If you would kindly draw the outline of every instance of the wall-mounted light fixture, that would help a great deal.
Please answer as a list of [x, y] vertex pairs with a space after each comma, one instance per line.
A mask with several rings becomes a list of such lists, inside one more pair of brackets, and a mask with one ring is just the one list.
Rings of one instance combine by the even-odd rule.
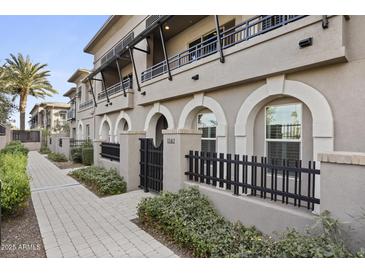
[[195, 80], [199, 80], [199, 74], [197, 74], [191, 77], [193, 78], [191, 79]]
[[304, 48], [312, 45], [313, 43], [313, 39], [314, 38], [310, 37], [299, 41], [299, 46], [300, 48]]

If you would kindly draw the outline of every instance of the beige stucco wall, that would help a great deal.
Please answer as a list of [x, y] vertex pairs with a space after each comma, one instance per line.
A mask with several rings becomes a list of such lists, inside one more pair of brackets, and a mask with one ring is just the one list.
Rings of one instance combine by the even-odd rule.
[[[220, 124], [220, 138], [224, 139], [222, 152], [235, 153], [237, 148], [235, 130], [245, 125], [236, 123], [241, 106], [251, 100], [257, 90], [267, 86], [267, 81], [276, 76], [285, 80], [281, 82], [284, 86], [291, 81], [309, 88], [301, 90], [307, 97], [318, 98], [309, 92], [317, 92], [329, 107], [329, 113], [321, 112], [322, 102], [314, 102], [317, 116], [313, 115], [314, 109], [303, 103], [303, 128], [302, 157], [304, 161], [313, 159], [315, 130], [313, 124], [317, 117], [328, 115], [333, 118], [333, 130], [330, 134], [333, 138], [334, 150], [365, 152], [365, 127], [362, 126], [365, 115], [365, 79], [363, 73], [365, 69], [365, 39], [361, 32], [365, 26], [365, 16], [352, 16], [349, 22], [341, 16], [330, 17], [328, 29], [322, 29], [320, 16], [311, 16], [292, 25], [241, 44], [224, 51], [228, 55], [224, 64], [220, 64], [218, 54], [208, 57], [200, 62], [183, 68], [174, 75], [172, 82], [166, 79], [166, 74], [143, 84], [142, 89], [147, 95], [138, 92], [134, 80], [132, 107], [121, 108], [127, 98], [120, 95], [111, 98], [112, 105], [106, 106], [106, 101], [100, 102], [93, 115], [93, 107], [86, 111], [78, 113], [80, 121], [95, 123], [94, 131], [95, 139], [99, 139], [102, 122], [109, 121], [112, 137], [117, 137], [119, 133], [115, 134], [118, 120], [121, 116], [129, 118], [129, 130], [141, 132], [146, 131], [146, 137], [151, 135], [148, 121], [156, 112], [163, 113], [168, 120], [169, 130], [177, 129], [185, 109], [192, 101], [201, 102], [200, 108], [205, 108], [208, 101], [224, 118], [224, 125]], [[219, 194], [217, 190], [202, 188], [202, 192], [208, 195], [222, 213], [231, 220], [240, 220], [257, 225], [265, 232], [270, 233], [274, 230], [281, 230], [293, 225], [302, 229], [313, 222], [313, 215], [261, 201], [223, 194]], [[186, 48], [187, 43], [194, 39], [199, 31], [203, 34], [212, 27], [212, 17], [201, 21], [194, 27], [169, 41], [168, 49], [171, 54]], [[257, 115], [250, 118], [254, 120], [253, 140], [253, 153], [259, 156], [264, 155], [264, 106], [261, 106]], [[108, 167], [116, 166], [123, 177], [126, 168], [121, 164], [127, 161], [130, 169], [138, 167], [138, 141], [136, 137], [133, 142], [136, 155], [129, 157], [122, 154], [120, 164], [104, 160], [95, 163]], [[323, 171], [331, 176], [321, 191], [321, 200], [324, 196], [324, 206], [338, 212], [339, 208], [331, 202], [330, 190], [332, 181], [339, 184], [336, 176], [330, 173], [336, 168], [327, 164]], [[299, 101], [277, 91], [286, 89], [278, 86], [278, 90], [269, 90], [272, 94], [265, 104], [277, 104]], [[138, 74], [146, 68], [146, 54], [135, 51], [135, 57]], [[181, 168], [172, 168], [180, 161], [174, 158], [169, 169], [165, 170], [167, 178], [173, 178]], [[298, 40], [313, 36], [313, 46], [301, 50], [298, 46]], [[344, 170], [350, 174], [352, 170], [361, 173], [357, 167], [340, 167], [339, 171]], [[350, 189], [355, 196], [359, 182], [357, 178]], [[191, 81], [191, 76], [197, 73], [201, 74], [198, 82]], [[170, 146], [170, 154], [166, 153], [166, 162], [173, 157], [183, 157], [172, 154]], [[255, 214], [258, 207], [266, 210], [263, 216]], [[96, 93], [101, 91], [100, 82], [95, 82]], [[128, 143], [121, 143], [121, 151], [132, 151], [124, 147]], [[253, 213], [248, 215], [241, 213], [251, 209]], [[332, 126], [325, 123], [321, 125], [331, 130]], [[239, 207], [241, 211], [232, 212], [233, 207]], [[195, 130], [196, 123], [192, 122], [191, 127]], [[139, 183], [135, 181], [131, 183], [134, 187]], [[340, 197], [342, 193], [334, 193], [334, 195]], [[172, 183], [165, 180], [165, 186]], [[223, 22], [230, 17], [222, 17]], [[300, 24], [307, 22], [308, 26]], [[135, 173], [131, 178], [137, 178]], [[274, 222], [279, 219], [284, 222]], [[341, 211], [338, 216], [343, 217]], [[276, 82], [270, 86], [275, 87]]]

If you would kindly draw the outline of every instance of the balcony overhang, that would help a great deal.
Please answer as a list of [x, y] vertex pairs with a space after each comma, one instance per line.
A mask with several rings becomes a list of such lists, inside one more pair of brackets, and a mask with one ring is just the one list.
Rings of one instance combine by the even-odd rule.
[[117, 54], [115, 55], [106, 62], [90, 73], [87, 78], [90, 80], [93, 80], [94, 76], [104, 70], [112, 64], [115, 64], [117, 59], [123, 59], [130, 58], [129, 49], [132, 48], [145, 39], [149, 36], [149, 34], [159, 27], [159, 25], [163, 24], [164, 23], [168, 20], [174, 16], [170, 15], [163, 15], [157, 20], [139, 34], [124, 48]]
[[73, 87], [71, 88], [63, 94], [64, 97], [68, 97], [72, 96], [73, 93], [76, 93], [76, 89], [77, 88]]
[[87, 76], [90, 72], [89, 70], [85, 69], [77, 69], [68, 80], [68, 82], [73, 83], [78, 83], [76, 82], [78, 78]]

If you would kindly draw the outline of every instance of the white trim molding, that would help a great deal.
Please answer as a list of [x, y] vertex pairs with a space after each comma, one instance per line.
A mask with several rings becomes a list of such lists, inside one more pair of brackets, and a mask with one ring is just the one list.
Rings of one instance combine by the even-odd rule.
[[173, 129], [175, 128], [174, 121], [173, 117], [170, 111], [166, 106], [162, 105], [159, 102], [155, 103], [151, 109], [148, 113], [146, 117], [144, 129], [147, 138], [154, 138], [156, 134], [156, 127], [158, 120], [162, 114], [165, 118], [166, 118], [168, 126], [167, 130], [168, 129]]
[[114, 141], [117, 142], [118, 142], [118, 137], [119, 139], [118, 132], [118, 127], [120, 122], [124, 119], [126, 122], [128, 126], [128, 131], [131, 131], [132, 129], [132, 124], [131, 120], [129, 116], [126, 112], [122, 110], [116, 120], [115, 126], [114, 129]]
[[186, 104], [181, 113], [178, 125], [178, 129], [196, 129], [193, 125], [193, 121], [198, 113], [202, 108], [206, 108], [210, 110], [215, 114], [218, 124], [216, 129], [217, 143], [217, 153], [227, 153], [227, 143], [227, 121], [226, 116], [222, 107], [217, 101], [210, 97], [203, 94], [205, 93], [200, 93], [195, 95], [194, 94], [194, 98]]
[[104, 114], [104, 115], [100, 123], [99, 132], [99, 138], [100, 140], [104, 139], [102, 137], [102, 132], [103, 126], [105, 122], [108, 123], [109, 127], [109, 140], [105, 140], [108, 141], [112, 141], [110, 140], [112, 133], [112, 123], [110, 119], [107, 115], [108, 114]]
[[262, 107], [272, 100], [281, 96], [289, 96], [297, 99], [307, 105], [311, 113], [313, 122], [312, 128], [313, 132], [313, 159], [316, 160], [318, 153], [329, 152], [333, 151], [334, 147], [334, 124], [332, 112], [329, 104], [325, 97], [317, 90], [302, 82], [285, 79], [285, 75], [272, 77], [267, 79], [266, 84], [260, 87], [250, 94], [241, 106], [237, 115], [235, 125], [235, 153], [240, 154], [253, 155], [254, 124], [256, 116]]

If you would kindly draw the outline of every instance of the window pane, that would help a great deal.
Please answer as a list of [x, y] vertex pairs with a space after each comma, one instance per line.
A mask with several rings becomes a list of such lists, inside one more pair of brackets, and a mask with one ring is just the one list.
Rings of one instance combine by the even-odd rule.
[[266, 138], [269, 139], [297, 139], [297, 140], [301, 138], [301, 116], [302, 116], [300, 104], [290, 104], [292, 105], [274, 106], [268, 106], [265, 113], [266, 117]]
[[284, 160], [282, 159], [288, 160], [291, 162], [295, 162], [295, 160], [299, 160], [300, 158], [300, 143], [298, 142], [269, 142], [271, 141], [267, 142], [267, 155], [269, 159], [274, 159], [280, 162], [281, 163], [283, 162], [278, 160]]
[[208, 140], [202, 139], [201, 142], [201, 150], [204, 152], [216, 152], [216, 148], [215, 150], [216, 145], [216, 141], [214, 140]]
[[214, 113], [203, 113], [198, 115], [198, 128], [211, 127], [216, 127], [217, 125], [217, 121], [215, 116]]

